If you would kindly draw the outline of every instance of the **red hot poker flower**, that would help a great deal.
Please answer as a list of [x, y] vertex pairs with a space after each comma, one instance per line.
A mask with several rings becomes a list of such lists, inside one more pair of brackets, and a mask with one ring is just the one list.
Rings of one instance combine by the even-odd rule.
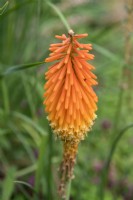
[[94, 59], [94, 55], [89, 53], [92, 48], [92, 44], [82, 44], [77, 41], [81, 38], [88, 37], [88, 34], [74, 34], [72, 30], [69, 30], [68, 38], [64, 33], [62, 36], [56, 35], [55, 37], [62, 41], [59, 43], [51, 44], [49, 49], [51, 52], [44, 62], [54, 62], [45, 74], [45, 77], [47, 81], [45, 85], [45, 99], [44, 103], [46, 107], [46, 111], [48, 114], [48, 119], [53, 130], [56, 136], [60, 138], [64, 143], [64, 156], [61, 169], [62, 174], [66, 174], [62, 176], [62, 185], [66, 178], [71, 178], [73, 173], [73, 168], [79, 142], [84, 139], [84, 138], [87, 133], [91, 128], [96, 117], [95, 113], [97, 109], [96, 103], [98, 99], [92, 87], [93, 85], [97, 85], [96, 76], [90, 71], [96, 68], [90, 64], [86, 61]]

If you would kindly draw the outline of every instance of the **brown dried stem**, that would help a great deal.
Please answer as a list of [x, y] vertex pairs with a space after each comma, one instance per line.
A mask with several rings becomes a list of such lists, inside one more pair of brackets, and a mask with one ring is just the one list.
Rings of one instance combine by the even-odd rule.
[[64, 199], [66, 199], [66, 187], [68, 184], [68, 189], [70, 184], [70, 183], [73, 178], [74, 178], [74, 174], [73, 173], [74, 167], [76, 160], [76, 156], [78, 147], [78, 143], [70, 141], [64, 141], [64, 147], [63, 147], [64, 149], [63, 160], [60, 167], [60, 174], [61, 176], [60, 183], [58, 191], [59, 195]]

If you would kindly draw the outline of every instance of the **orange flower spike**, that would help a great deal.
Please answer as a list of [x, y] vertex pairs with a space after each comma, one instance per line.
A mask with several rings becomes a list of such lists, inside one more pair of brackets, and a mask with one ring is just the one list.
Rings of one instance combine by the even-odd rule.
[[60, 193], [64, 191], [65, 182], [73, 177], [73, 171], [79, 142], [84, 139], [87, 133], [91, 128], [96, 117], [95, 113], [97, 109], [97, 97], [92, 87], [92, 86], [98, 84], [95, 80], [97, 77], [93, 74], [91, 70], [96, 69], [86, 61], [94, 59], [94, 55], [89, 53], [92, 48], [92, 44], [80, 44], [77, 40], [88, 36], [88, 34], [75, 34], [71, 29], [68, 34], [68, 38], [64, 33], [62, 36], [56, 35], [55, 37], [61, 41], [61, 43], [51, 44], [49, 50], [53, 53], [50, 53], [48, 58], [45, 59], [45, 62], [54, 62], [54, 63], [45, 74], [46, 78], [45, 91], [45, 99], [44, 103], [48, 114], [48, 119], [53, 130], [55, 135], [63, 141], [64, 145], [64, 150], [63, 159], [60, 170], [61, 174], [61, 178]]

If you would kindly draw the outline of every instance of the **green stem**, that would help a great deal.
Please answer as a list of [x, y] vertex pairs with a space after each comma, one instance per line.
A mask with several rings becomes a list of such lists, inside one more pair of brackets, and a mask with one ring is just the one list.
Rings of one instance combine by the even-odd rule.
[[71, 186], [71, 184], [72, 180], [70, 179], [67, 185], [66, 198], [66, 200], [69, 200], [70, 198]]
[[129, 129], [133, 127], [133, 124], [131, 124], [125, 127], [125, 128], [121, 130], [114, 140], [111, 146], [111, 148], [109, 154], [107, 158], [107, 160], [104, 167], [102, 172], [101, 183], [99, 189], [100, 200], [104, 200], [104, 194], [105, 188], [107, 181], [108, 174], [110, 165], [111, 162], [115, 151], [118, 143], [125, 132]]
[[[39, 193], [39, 189], [42, 177], [43, 177], [44, 173], [44, 161], [45, 163], [44, 158], [44, 154], [46, 146], [46, 141], [47, 143], [46, 138], [46, 136], [43, 136], [42, 139], [42, 141], [40, 145], [39, 152], [39, 156], [37, 164], [37, 168], [35, 176], [35, 189], [37, 193]], [[33, 199], [36, 199], [36, 197], [35, 195]]]
[[[132, 90], [132, 71], [130, 67], [131, 66], [132, 66], [132, 32], [133, 34], [132, 27], [133, 9], [133, 0], [129, 1], [125, 1], [125, 5], [127, 14], [125, 20], [126, 24], [125, 22], [125, 49], [124, 47], [125, 51], [124, 53], [125, 57], [125, 62], [123, 67], [122, 70], [121, 82], [120, 83], [121, 85], [120, 92], [118, 100], [117, 109], [115, 118], [114, 127], [113, 133], [115, 134], [117, 132], [119, 124], [120, 118], [121, 113], [122, 109], [123, 98], [126, 90], [124, 89], [125, 85], [124, 87], [125, 83], [129, 89], [129, 98], [131, 98]], [[130, 106], [130, 100], [128, 100], [128, 106]], [[130, 111], [131, 112], [132, 112], [131, 108]]]
[[117, 105], [117, 108], [114, 119], [116, 120], [114, 120], [113, 135], [115, 135], [115, 134], [118, 130], [119, 123], [121, 114], [122, 107], [123, 101], [124, 92], [124, 88], [121, 86], [119, 93]]
[[53, 180], [52, 175], [52, 163], [53, 149], [53, 138], [51, 129], [49, 126], [49, 131], [48, 146], [48, 158], [47, 173], [47, 198], [48, 200], [52, 200], [53, 198], [52, 183]]
[[1, 84], [3, 96], [3, 100], [5, 112], [7, 114], [9, 114], [10, 109], [9, 100], [8, 91], [7, 86], [5, 82], [5, 80], [1, 80]]
[[49, 5], [57, 14], [66, 28], [68, 32], [71, 28], [70, 27], [70, 26], [62, 13], [59, 9], [59, 8], [55, 6], [55, 5], [48, 1], [46, 1], [47, 5]]

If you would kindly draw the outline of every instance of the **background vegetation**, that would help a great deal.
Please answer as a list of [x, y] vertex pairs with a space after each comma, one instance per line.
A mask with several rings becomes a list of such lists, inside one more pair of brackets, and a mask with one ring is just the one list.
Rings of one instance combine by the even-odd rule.
[[[43, 63], [44, 59], [48, 56], [48, 52], [49, 44], [58, 41], [54, 37], [55, 34], [67, 33], [65, 26], [62, 22], [61, 18], [49, 4], [44, 0], [12, 0], [8, 1], [0, 0], [0, 11], [0, 200], [27, 200], [31, 199], [40, 200], [54, 200], [59, 199], [56, 192], [59, 180], [57, 170], [62, 157], [62, 149], [61, 142], [55, 140], [48, 125], [43, 105], [43, 96], [44, 74], [47, 69], [48, 65]], [[133, 13], [132, 0], [127, 1], [115, 0], [110, 1], [100, 0], [53, 0], [52, 2], [66, 18], [72, 29], [77, 33], [88, 33], [89, 37], [83, 40], [84, 43], [92, 43], [95, 56], [93, 64], [96, 68], [99, 84], [95, 89], [99, 97], [97, 119], [91, 132], [86, 139], [80, 144], [75, 171], [75, 179], [73, 180], [70, 200], [133, 200], [133, 138], [132, 134], [133, 112], [133, 78], [131, 49], [133, 46], [133, 39], [131, 29], [133, 21], [132, 14]]]

